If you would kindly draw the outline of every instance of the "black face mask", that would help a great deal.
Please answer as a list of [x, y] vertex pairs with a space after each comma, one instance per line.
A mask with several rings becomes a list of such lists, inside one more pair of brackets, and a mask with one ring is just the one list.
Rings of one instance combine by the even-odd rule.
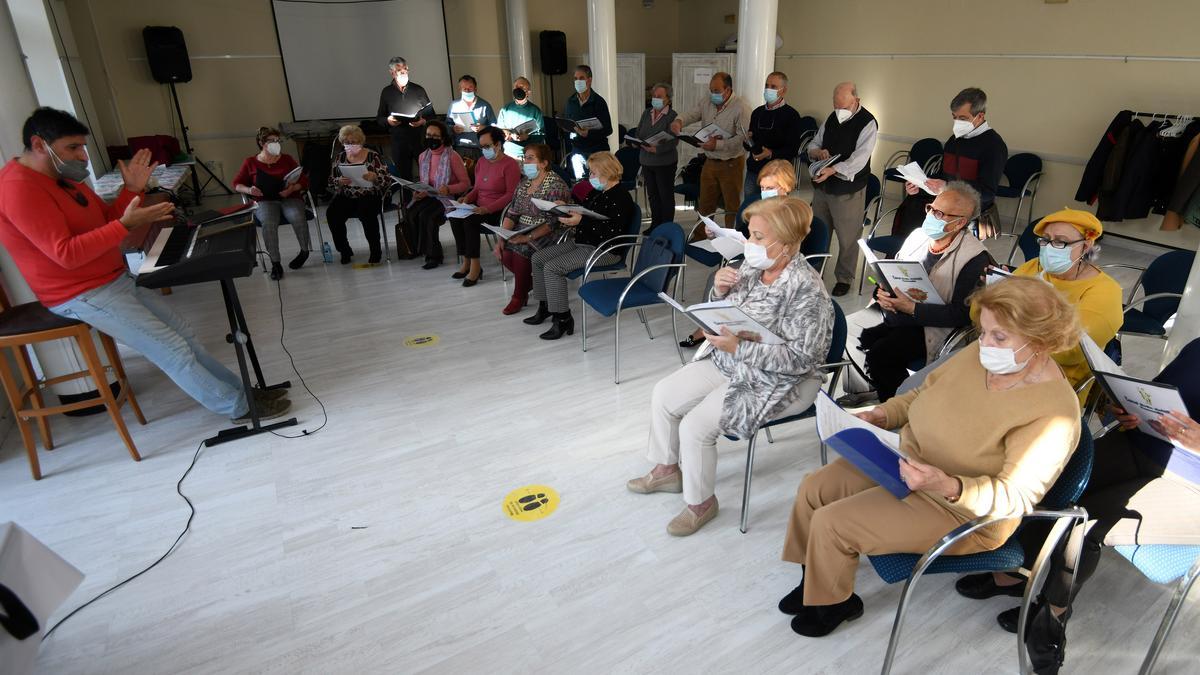
[[428, 147], [435, 150], [441, 147], [443, 142], [442, 138], [434, 137], [426, 137], [426, 143]]
[[514, 88], [512, 93], [514, 100], [518, 101], [522, 101], [527, 98], [527, 94], [524, 89], [520, 88]]

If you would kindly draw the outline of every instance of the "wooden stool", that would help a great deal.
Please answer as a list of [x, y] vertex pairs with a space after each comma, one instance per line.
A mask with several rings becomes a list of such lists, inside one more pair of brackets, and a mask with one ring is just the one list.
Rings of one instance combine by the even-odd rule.
[[[97, 355], [89, 324], [53, 314], [37, 301], [10, 307], [6, 294], [0, 289], [0, 349], [12, 356], [21, 374], [21, 383], [17, 382], [5, 353], [0, 353], [0, 376], [23, 440], [34, 480], [41, 480], [41, 471], [30, 421], [35, 419], [46, 450], [53, 450], [53, 445], [48, 416], [102, 405], [106, 407], [132, 458], [137, 462], [141, 459], [122, 418], [120, 408], [127, 399], [139, 423], [145, 425], [146, 421], [129, 384], [115, 344], [110, 336], [97, 331], [110, 365], [104, 366]], [[57, 339], [74, 339], [87, 365], [86, 370], [39, 381], [34, 373], [26, 346]], [[91, 378], [100, 398], [46, 407], [42, 389], [52, 385], [82, 378]], [[105, 374], [109, 368], [113, 371], [119, 384], [119, 393], [114, 396]]]

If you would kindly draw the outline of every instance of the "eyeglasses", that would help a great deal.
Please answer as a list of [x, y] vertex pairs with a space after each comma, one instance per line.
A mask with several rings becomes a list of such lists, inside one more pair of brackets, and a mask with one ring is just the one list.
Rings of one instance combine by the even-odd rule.
[[72, 196], [75, 202], [84, 207], [88, 206], [88, 199], [83, 193], [79, 191], [77, 187], [71, 185], [64, 180], [60, 179], [55, 183], [61, 188]]
[[1038, 237], [1037, 240], [1039, 247], [1044, 247], [1049, 246], [1056, 249], [1064, 249], [1087, 240], [1085, 239], [1079, 239], [1072, 241], [1053, 240], [1042, 237]]
[[939, 220], [946, 221], [953, 219], [964, 218], [968, 216], [964, 215], [947, 213], [933, 207], [932, 204], [926, 204], [925, 207], [926, 214], [931, 214]]

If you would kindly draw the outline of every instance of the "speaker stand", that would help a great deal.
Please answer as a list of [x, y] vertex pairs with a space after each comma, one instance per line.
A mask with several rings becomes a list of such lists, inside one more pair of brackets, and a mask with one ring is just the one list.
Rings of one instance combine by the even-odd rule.
[[[233, 190], [220, 179], [195, 153], [190, 143], [187, 126], [185, 122], [177, 94], [175, 82], [168, 82], [180, 126], [185, 152], [193, 163], [191, 173], [192, 187], [197, 205], [201, 204], [203, 192], [211, 182], [215, 182], [229, 195], [234, 195]], [[199, 174], [200, 169], [206, 172], [208, 176], [201, 185]]]

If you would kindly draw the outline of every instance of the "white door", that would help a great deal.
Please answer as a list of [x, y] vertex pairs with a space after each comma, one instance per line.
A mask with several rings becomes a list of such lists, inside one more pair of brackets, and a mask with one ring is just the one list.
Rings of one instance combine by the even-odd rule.
[[[691, 110], [701, 101], [709, 96], [709, 86], [712, 75], [718, 72], [735, 73], [736, 55], [732, 53], [675, 53], [673, 57], [672, 72], [673, 106], [678, 112], [683, 113]], [[685, 143], [679, 143], [679, 166], [682, 167], [699, 153], [697, 149]], [[688, 130], [695, 130], [700, 125], [694, 124]]]
[[622, 124], [632, 131], [639, 122], [647, 101], [645, 77], [645, 55], [641, 53], [618, 54], [617, 59], [619, 102], [620, 110], [615, 112], [614, 133], [618, 124]]

